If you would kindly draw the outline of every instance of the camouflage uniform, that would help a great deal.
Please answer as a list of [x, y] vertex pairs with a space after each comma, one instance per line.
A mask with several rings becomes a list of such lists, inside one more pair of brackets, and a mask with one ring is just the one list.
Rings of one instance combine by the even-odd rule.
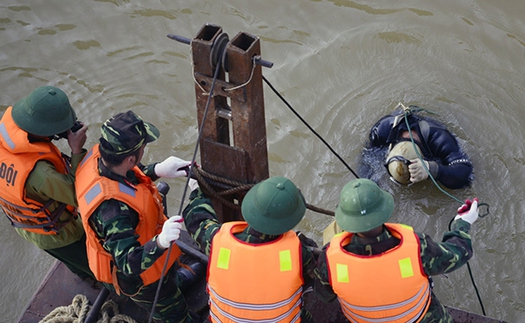
[[[111, 199], [103, 202], [90, 217], [90, 224], [103, 242], [103, 246], [112, 255], [118, 270], [117, 275], [121, 291], [135, 302], [147, 310], [151, 311], [159, 283], [154, 283], [144, 287], [139, 275], [168, 250], [157, 247], [157, 236], [141, 246], [134, 231], [138, 223], [138, 214], [124, 203], [117, 200]], [[186, 301], [179, 288], [178, 277], [176, 273], [176, 266], [172, 266], [165, 275], [156, 306], [154, 318], [163, 320], [167, 323], [186, 322], [194, 322], [189, 313]], [[106, 166], [99, 161], [99, 171], [101, 175], [129, 186], [139, 183], [132, 170], [127, 172], [127, 176], [123, 177], [110, 171]], [[153, 180], [159, 179], [154, 173], [154, 164], [147, 166], [138, 165], [142, 171]], [[113, 286], [105, 284], [110, 290], [114, 290]]]
[[[451, 225], [451, 231], [445, 233], [441, 242], [436, 242], [429, 236], [423, 233], [415, 233], [419, 236], [421, 250], [420, 253], [421, 260], [425, 274], [430, 277], [436, 275], [448, 273], [453, 271], [464, 265], [472, 256], [473, 252], [471, 242], [471, 237], [468, 232], [470, 229], [470, 224], [462, 219], [454, 221]], [[374, 239], [361, 238], [356, 235], [353, 236], [351, 242], [343, 248], [350, 252], [361, 255], [369, 255], [381, 253], [391, 248], [399, 243], [398, 239], [392, 236], [388, 230], [383, 230], [383, 233]], [[333, 302], [337, 297], [329, 283], [329, 277], [326, 260], [326, 250], [329, 244], [323, 246], [323, 253], [319, 256], [314, 286], [314, 290], [319, 298], [326, 302]], [[439, 301], [436, 296], [432, 292], [431, 302], [428, 310], [421, 322], [453, 323], [453, 319], [446, 309]]]
[[[190, 202], [183, 211], [183, 215], [186, 228], [193, 238], [200, 246], [202, 250], [206, 255], [210, 254], [212, 239], [222, 225], [218, 221], [210, 199], [205, 196], [199, 187], [193, 191], [190, 196]], [[302, 241], [302, 246], [303, 278], [306, 286], [312, 285], [315, 275], [316, 262], [310, 247]], [[242, 241], [255, 244], [268, 242], [274, 240], [281, 235], [269, 235], [261, 233], [248, 226], [244, 231], [235, 234], [236, 238]], [[311, 314], [303, 308], [301, 314], [301, 320], [304, 322], [312, 322]]]

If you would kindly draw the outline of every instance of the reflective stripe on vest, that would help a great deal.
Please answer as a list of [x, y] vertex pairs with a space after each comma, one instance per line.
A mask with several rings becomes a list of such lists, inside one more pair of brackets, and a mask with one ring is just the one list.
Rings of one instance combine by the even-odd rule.
[[[42, 196], [40, 200], [34, 200], [26, 196], [26, 183], [37, 162], [44, 161], [51, 163], [59, 174], [68, 174], [68, 166], [57, 147], [50, 142], [28, 142], [28, 133], [18, 127], [12, 118], [12, 107], [8, 107], [0, 121], [0, 205], [13, 226], [31, 232], [48, 235], [57, 234], [60, 229], [76, 217], [76, 208]], [[68, 213], [64, 213], [67, 209]]]
[[393, 248], [381, 254], [369, 256], [359, 255], [346, 251], [343, 247], [350, 243], [353, 234], [346, 232], [334, 236], [327, 250], [327, 259], [330, 281], [334, 291], [338, 296], [343, 312], [351, 322], [372, 322], [376, 323], [389, 322], [419, 322], [426, 312], [431, 299], [430, 285], [427, 277], [424, 273], [420, 258], [419, 239], [410, 227], [404, 225], [387, 223], [385, 225], [392, 233], [396, 237], [400, 239], [400, 244]]
[[208, 289], [210, 296], [210, 317], [213, 322], [263, 322], [267, 323], [276, 322], [300, 322], [301, 295], [303, 290], [301, 244], [295, 233], [291, 231], [284, 234], [276, 240], [267, 243], [253, 244], [238, 240], [234, 235], [248, 227], [246, 222], [235, 221], [222, 224], [220, 229], [213, 238], [210, 256], [208, 279]]

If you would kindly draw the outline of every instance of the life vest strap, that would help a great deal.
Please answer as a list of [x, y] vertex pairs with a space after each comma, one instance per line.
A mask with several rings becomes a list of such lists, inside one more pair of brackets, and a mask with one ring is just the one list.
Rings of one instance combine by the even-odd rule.
[[[4, 213], [11, 223], [12, 226], [16, 228], [29, 229], [42, 229], [47, 232], [52, 231], [56, 233], [64, 226], [69, 223], [72, 219], [76, 219], [76, 215], [72, 216], [66, 221], [58, 223], [60, 217], [66, 209], [67, 205], [61, 202], [58, 207], [51, 213], [48, 209], [55, 200], [50, 200], [40, 208], [31, 208], [14, 204], [0, 197], [0, 201], [4, 204], [13, 207], [9, 209], [2, 206]], [[35, 214], [40, 213], [45, 214], [45, 217], [35, 217], [26, 215], [19, 212], [15, 212], [15, 210], [22, 210], [31, 212]], [[19, 219], [25, 219], [28, 222], [23, 222]]]

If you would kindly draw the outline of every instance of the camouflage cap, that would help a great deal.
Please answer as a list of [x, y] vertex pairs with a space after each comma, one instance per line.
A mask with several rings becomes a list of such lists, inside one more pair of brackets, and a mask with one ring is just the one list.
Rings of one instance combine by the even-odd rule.
[[[100, 139], [101, 142], [105, 141], [108, 145], [101, 146], [102, 150], [109, 154], [117, 155], [121, 155], [133, 152], [137, 150], [145, 144], [154, 141], [160, 136], [160, 132], [155, 126], [150, 123], [143, 121], [140, 117], [130, 110], [126, 112], [117, 114], [109, 119], [102, 125], [101, 130], [102, 137]], [[111, 146], [112, 150], [106, 149]]]

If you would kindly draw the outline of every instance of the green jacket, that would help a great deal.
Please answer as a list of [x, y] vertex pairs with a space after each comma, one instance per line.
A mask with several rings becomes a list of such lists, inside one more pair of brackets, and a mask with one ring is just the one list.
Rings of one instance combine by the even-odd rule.
[[[77, 206], [74, 184], [76, 170], [78, 165], [88, 151], [84, 150], [79, 154], [73, 154], [71, 157], [71, 170], [70, 174], [62, 174], [56, 171], [52, 164], [46, 161], [40, 161], [36, 163], [34, 168], [29, 176], [25, 187], [27, 196], [32, 199], [43, 202], [51, 199], [68, 205]], [[59, 230], [59, 234], [45, 235], [27, 231], [20, 228], [15, 228], [19, 235], [39, 248], [44, 250], [64, 247], [79, 240], [84, 233], [81, 219], [79, 216], [77, 219], [70, 222]], [[71, 214], [63, 214], [61, 218], [69, 218]], [[58, 202], [49, 209], [52, 211], [57, 207]]]

